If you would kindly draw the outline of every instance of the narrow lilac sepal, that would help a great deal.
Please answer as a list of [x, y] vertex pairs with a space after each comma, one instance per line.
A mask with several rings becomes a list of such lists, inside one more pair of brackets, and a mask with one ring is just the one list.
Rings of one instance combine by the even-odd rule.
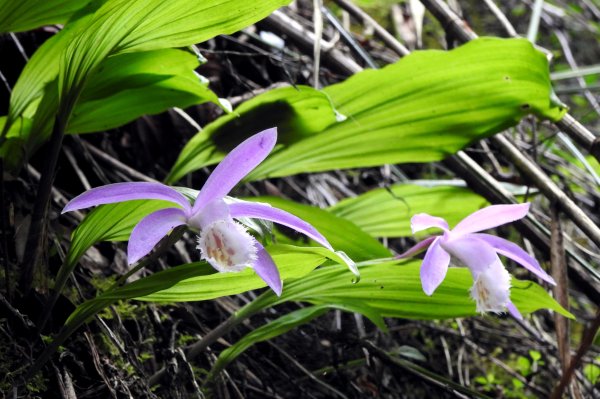
[[270, 255], [260, 243], [256, 242], [256, 246], [258, 250], [257, 254], [257, 258], [254, 263], [253, 267], [258, 276], [274, 291], [277, 296], [280, 296], [282, 292], [282, 281], [278, 269]]
[[333, 251], [332, 247], [325, 237], [318, 232], [315, 228], [305, 221], [290, 213], [263, 203], [241, 202], [236, 202], [229, 205], [231, 217], [236, 218], [244, 217], [253, 218], [257, 218], [271, 221], [291, 228], [302, 233], [327, 248]]
[[411, 219], [411, 229], [413, 233], [424, 230], [430, 228], [436, 227], [446, 231], [449, 229], [447, 222], [443, 218], [432, 216], [424, 213], [420, 213], [414, 215]]
[[438, 236], [431, 245], [425, 255], [420, 271], [420, 275], [423, 291], [430, 296], [443, 281], [447, 272], [450, 261], [450, 256], [440, 245], [440, 239]]
[[517, 245], [505, 239], [491, 235], [482, 233], [473, 234], [473, 235], [484, 241], [494, 248], [497, 253], [511, 259], [525, 268], [543, 280], [551, 284], [556, 285], [555, 280], [544, 270], [542, 268], [536, 259], [529, 255], [527, 252]]
[[141, 199], [154, 199], [170, 201], [180, 206], [188, 212], [191, 207], [189, 201], [181, 194], [170, 187], [160, 183], [142, 182], [127, 182], [111, 184], [89, 190], [72, 199], [63, 209], [62, 213], [78, 210], [99, 205]]
[[271, 128], [254, 135], [247, 139], [231, 151], [217, 166], [209, 177], [199, 193], [193, 208], [193, 213], [196, 213], [213, 200], [222, 198], [249, 173], [266, 158], [274, 147], [277, 139], [277, 132], [276, 128]]
[[483, 231], [489, 229], [518, 220], [526, 216], [529, 210], [530, 204], [525, 202], [524, 204], [496, 205], [492, 205], [479, 210], [466, 217], [453, 228], [452, 232], [457, 235], [461, 235]]
[[181, 209], [175, 208], [166, 208], [152, 213], [145, 217], [136, 225], [131, 234], [128, 245], [128, 262], [130, 265], [135, 263], [150, 252], [160, 240], [174, 228], [178, 226], [186, 223], [186, 215]]
[[450, 254], [459, 260], [469, 268], [475, 279], [483, 272], [487, 270], [493, 263], [500, 260], [493, 247], [484, 241], [474, 235], [469, 234], [446, 240], [440, 240], [440, 245]]
[[515, 305], [511, 302], [509, 301], [507, 305], [506, 305], [509, 312], [511, 316], [518, 320], [523, 320], [523, 316], [522, 315]]
[[438, 236], [431, 236], [419, 242], [412, 247], [406, 251], [400, 254], [395, 256], [396, 259], [399, 259], [411, 257], [421, 252], [430, 246], [431, 244]]

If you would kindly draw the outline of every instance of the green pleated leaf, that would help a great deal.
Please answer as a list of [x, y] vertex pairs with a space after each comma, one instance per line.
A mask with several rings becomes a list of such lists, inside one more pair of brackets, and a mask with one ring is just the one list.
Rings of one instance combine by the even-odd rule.
[[[324, 88], [323, 92], [341, 114], [347, 117], [346, 121], [331, 124], [318, 132], [304, 131], [288, 136], [284, 128], [280, 134], [281, 146], [250, 175], [249, 179], [256, 179], [343, 168], [369, 167], [388, 163], [427, 162], [440, 160], [473, 142], [514, 125], [529, 113], [550, 120], [559, 120], [566, 111], [550, 101], [551, 86], [546, 57], [525, 40], [481, 38], [450, 51], [429, 50], [416, 52], [380, 70], [365, 70], [338, 84]], [[235, 145], [240, 141], [232, 141], [237, 136], [228, 124], [217, 121], [198, 134], [202, 137], [187, 145], [167, 180], [172, 183], [182, 176], [182, 171], [188, 172], [216, 162], [225, 154], [213, 137], [231, 137], [230, 145]], [[263, 120], [253, 121], [252, 126], [277, 125], [279, 118], [268, 114], [269, 103], [258, 96], [244, 106]], [[310, 109], [315, 120], [324, 121], [334, 110], [323, 109], [321, 113]], [[300, 118], [309, 109], [296, 107], [290, 121]], [[316, 96], [307, 88], [303, 88], [307, 96]], [[249, 113], [238, 111], [241, 115], [245, 115], [247, 124]], [[187, 154], [197, 154], [191, 160]]]
[[74, 110], [67, 129], [67, 133], [85, 133], [110, 129], [125, 124], [145, 114], [157, 114], [173, 107], [185, 108], [192, 105], [212, 101], [219, 106], [219, 99], [195, 73], [194, 69], [199, 66], [198, 58], [194, 54], [176, 49], [165, 49], [143, 52], [122, 54], [109, 58], [92, 74]]
[[253, 2], [238, 0], [170, 0], [109, 0], [95, 12], [88, 26], [80, 30], [66, 48], [61, 61], [58, 89], [61, 111], [68, 117], [90, 74], [108, 57], [119, 54], [187, 46], [201, 42], [220, 34], [230, 34], [265, 17], [274, 10], [286, 4], [288, 0], [261, 0]]
[[[173, 49], [151, 51], [118, 55], [107, 59], [93, 72], [78, 101], [66, 129], [68, 133], [85, 133], [105, 130], [120, 126], [147, 114], [157, 114], [173, 107], [185, 107], [210, 101], [219, 105], [219, 99], [193, 71], [199, 64], [197, 57], [189, 52]], [[43, 98], [39, 104], [34, 116], [34, 121], [29, 130], [21, 130], [18, 135], [8, 134], [5, 146], [11, 148], [19, 145], [23, 147], [18, 153], [11, 154], [7, 151], [7, 163], [16, 169], [24, 154], [30, 154], [48, 139], [58, 107], [58, 99], [56, 79], [46, 84]], [[17, 118], [18, 122], [25, 118]]]
[[[417, 260], [401, 263], [391, 262], [360, 266], [361, 279], [358, 283], [345, 268], [337, 266], [328, 266], [317, 269], [303, 277], [286, 283], [281, 298], [267, 292], [250, 305], [254, 311], [288, 301], [308, 302], [317, 305], [331, 305], [358, 304], [383, 317], [389, 317], [413, 319], [444, 319], [477, 315], [475, 303], [468, 294], [473, 282], [470, 272], [465, 268], [450, 268], [444, 281], [432, 296], [427, 296], [422, 290], [419, 272], [421, 262]], [[534, 282], [512, 279], [511, 300], [523, 314], [528, 314], [540, 309], [550, 309], [570, 318], [574, 317], [547, 294], [544, 289]], [[192, 278], [178, 283], [167, 289], [139, 299], [164, 302], [207, 300], [205, 292], [206, 288], [202, 278]]]
[[45, 25], [65, 23], [73, 13], [87, 5], [90, 0], [0, 0], [0, 33], [11, 32], [19, 32], [34, 29]]
[[[289, 283], [277, 302], [293, 300], [321, 304], [342, 303], [347, 300], [357, 301], [378, 311], [382, 317], [390, 317], [416, 319], [441, 319], [476, 315], [475, 303], [469, 296], [469, 290], [474, 282], [468, 268], [450, 268], [444, 281], [430, 298], [422, 290], [419, 272], [421, 261], [410, 261], [403, 265], [388, 263], [360, 267], [361, 281], [355, 284], [333, 268], [327, 267], [319, 269], [300, 280]], [[524, 315], [545, 308], [550, 309], [568, 317], [572, 315], [551, 298], [545, 290], [534, 282], [512, 279], [511, 300]]]
[[278, 143], [288, 145], [321, 131], [336, 121], [336, 116], [331, 103], [326, 94], [305, 86], [281, 88], [269, 91], [241, 104], [235, 112], [221, 117], [205, 127], [202, 133], [195, 135], [184, 147], [170, 173], [165, 180], [169, 182], [175, 182], [188, 173], [208, 164], [216, 163], [228, 152], [245, 139], [260, 131], [276, 126], [278, 130]]
[[[254, 197], [247, 200], [267, 203], [273, 206], [284, 210], [291, 213], [308, 222], [318, 230], [330, 243], [337, 250], [344, 251], [350, 258], [356, 262], [379, 258], [391, 257], [391, 252], [377, 240], [372, 237], [351, 221], [337, 216], [325, 210], [313, 206], [301, 204], [288, 200], [277, 197]], [[296, 233], [295, 238], [304, 239], [304, 236]]]
[[329, 208], [328, 211], [339, 217], [351, 221], [364, 231], [375, 237], [408, 237], [413, 235], [410, 226], [410, 218], [417, 213], [425, 213], [444, 218], [452, 226], [470, 214], [486, 205], [487, 201], [480, 196], [465, 188], [450, 186], [441, 186], [427, 187], [409, 184], [398, 184], [388, 188], [376, 189], [353, 198], [348, 198]]
[[[83, 10], [60, 32], [45, 43], [34, 55], [22, 73], [11, 96], [9, 111], [3, 135], [21, 118], [35, 119], [30, 130], [23, 132], [21, 136], [10, 138], [10, 144], [0, 138], [0, 151], [11, 155], [6, 164], [15, 170], [30, 153], [46, 140], [58, 111], [67, 122], [73, 111], [77, 113], [66, 129], [75, 133], [95, 131], [115, 127], [145, 114], [155, 114], [173, 106], [183, 107], [216, 99], [215, 95], [193, 76], [193, 70], [197, 64], [191, 65], [191, 59], [184, 60], [177, 66], [183, 55], [174, 55], [176, 50], [170, 50], [174, 60], [166, 60], [167, 54], [156, 50], [188, 46], [221, 34], [232, 33], [261, 19], [280, 6], [285, 5], [287, 0], [263, 0], [256, 2], [247, 2], [240, 0], [208, 0], [204, 1], [186, 0], [110, 0], [103, 2], [95, 1]], [[85, 100], [86, 91], [97, 91], [93, 86], [98, 78], [105, 85], [110, 82], [112, 90], [105, 90], [106, 96]], [[110, 69], [124, 65], [126, 61], [132, 61], [141, 68], [110, 71]], [[146, 87], [139, 86], [144, 82], [143, 74], [171, 76], [166, 80], [148, 76]], [[20, 151], [8, 151], [4, 146], [12, 148], [22, 147]], [[37, 108], [43, 95], [42, 109]], [[147, 55], [130, 55], [139, 51]], [[103, 77], [107, 71], [112, 75], [107, 78]], [[128, 82], [139, 85], [131, 88]], [[133, 74], [128, 76], [125, 70]]]
[[[253, 269], [247, 269], [238, 273], [218, 273], [186, 279], [178, 282], [169, 288], [147, 295], [136, 295], [137, 299], [147, 301], [168, 303], [207, 300], [213, 299], [224, 296], [238, 294], [250, 290], [266, 287], [265, 282], [257, 276]], [[329, 258], [341, 263], [340, 259], [332, 252], [322, 247], [297, 247], [288, 245], [278, 244], [266, 247], [278, 267], [281, 277], [284, 282], [284, 292], [288, 279], [297, 279], [305, 276]], [[345, 265], [335, 265], [342, 270], [345, 277], [350, 279], [354, 278]]]
[[[69, 23], [59, 32], [46, 41], [43, 45], [39, 47], [29, 60], [25, 66], [13, 88], [11, 94], [7, 118], [8, 122], [6, 126], [7, 129], [21, 117], [30, 118], [34, 116], [39, 102], [44, 93], [45, 86], [50, 82], [56, 79], [59, 69], [59, 65], [58, 60], [68, 44], [73, 38], [77, 31], [88, 24], [92, 16], [89, 13], [85, 14], [82, 10], [82, 15], [77, 19]], [[93, 12], [93, 8], [87, 6], [85, 11]]]

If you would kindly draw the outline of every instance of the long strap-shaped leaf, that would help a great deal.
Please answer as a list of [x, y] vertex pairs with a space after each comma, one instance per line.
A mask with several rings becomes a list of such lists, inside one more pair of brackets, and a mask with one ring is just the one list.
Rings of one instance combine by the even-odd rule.
[[[547, 60], [527, 40], [481, 38], [450, 51], [427, 50], [414, 53], [380, 70], [365, 70], [340, 83], [325, 88], [320, 93], [303, 86], [290, 103], [282, 94], [278, 99], [275, 92], [290, 89], [278, 89], [252, 99], [239, 108], [244, 124], [256, 128], [274, 123], [272, 115], [277, 115], [282, 146], [255, 170], [249, 179], [256, 179], [343, 168], [365, 167], [393, 163], [438, 161], [457, 151], [473, 141], [489, 136], [517, 123], [520, 119], [529, 114], [552, 120], [559, 120], [566, 111], [550, 101], [551, 87]], [[191, 171], [216, 162], [223, 156], [222, 137], [229, 137], [230, 141], [239, 140], [251, 134], [232, 117], [223, 117], [210, 124], [183, 149], [167, 180], [172, 183]], [[301, 105], [299, 95], [309, 98], [324, 94], [346, 119], [341, 122], [332, 121], [333, 108], [313, 108], [311, 101]], [[266, 111], [286, 107], [293, 110], [282, 122], [280, 113]], [[305, 125], [308, 113], [312, 124]], [[327, 126], [319, 128], [317, 122], [321, 122]]]
[[0, 33], [25, 31], [45, 25], [62, 23], [66, 22], [73, 13], [82, 8], [90, 1], [86, 0], [0, 0]]

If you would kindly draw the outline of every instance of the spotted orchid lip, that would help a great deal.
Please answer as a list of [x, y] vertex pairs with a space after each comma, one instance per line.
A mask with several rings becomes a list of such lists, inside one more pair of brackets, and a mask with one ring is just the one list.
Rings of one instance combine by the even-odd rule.
[[221, 272], [235, 272], [240, 271], [249, 265], [253, 265], [257, 259], [257, 253], [256, 242], [244, 228], [242, 225], [232, 220], [218, 220], [203, 229], [198, 239], [198, 244], [197, 248], [201, 251], [201, 258], [207, 261], [217, 270]]

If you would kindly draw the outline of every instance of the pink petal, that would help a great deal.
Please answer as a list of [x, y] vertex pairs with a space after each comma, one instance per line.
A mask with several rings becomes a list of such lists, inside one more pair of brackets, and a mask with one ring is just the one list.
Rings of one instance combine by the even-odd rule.
[[172, 188], [161, 183], [139, 182], [127, 182], [106, 185], [86, 191], [73, 199], [66, 205], [62, 212], [63, 213], [99, 205], [141, 199], [156, 199], [169, 201], [179, 205], [187, 211], [191, 208], [189, 201], [181, 194]]
[[157, 243], [175, 227], [186, 224], [186, 215], [181, 209], [175, 208], [166, 208], [152, 213], [141, 220], [134, 228], [129, 239], [128, 248], [128, 264], [133, 264], [146, 255], [155, 247]]
[[315, 228], [308, 223], [294, 215], [282, 210], [263, 203], [241, 202], [236, 202], [229, 205], [229, 209], [232, 217], [237, 218], [245, 217], [262, 219], [271, 221], [291, 228], [302, 233], [327, 248], [333, 251], [332, 247], [324, 236], [319, 233]]
[[556, 285], [554, 279], [544, 271], [536, 259], [531, 256], [519, 246], [509, 241], [502, 238], [487, 234], [480, 233], [473, 235], [489, 244], [489, 245], [493, 247], [498, 254], [508, 257], [539, 277], [543, 280], [551, 284]]
[[522, 315], [515, 305], [511, 302], [509, 301], [507, 305], [506, 305], [509, 312], [515, 319], [519, 320], [523, 320], [523, 316]]
[[456, 225], [452, 231], [454, 234], [465, 234], [477, 232], [489, 229], [521, 219], [527, 215], [530, 205], [528, 202], [523, 204], [497, 205], [489, 206], [475, 212], [468, 216]]
[[426, 253], [420, 271], [420, 276], [424, 292], [428, 295], [432, 295], [435, 290], [441, 283], [444, 279], [447, 272], [450, 260], [450, 256], [440, 245], [441, 237], [436, 237]]
[[431, 236], [419, 242], [415, 245], [403, 253], [395, 256], [396, 259], [399, 259], [411, 257], [419, 253], [424, 250], [431, 245], [431, 243], [439, 236]]
[[261, 132], [247, 139], [231, 151], [217, 166], [209, 177], [199, 193], [193, 208], [193, 213], [196, 213], [209, 203], [214, 200], [222, 198], [249, 173], [265, 159], [274, 147], [277, 139], [277, 131], [275, 127]]
[[260, 243], [256, 242], [256, 246], [258, 249], [257, 258], [253, 265], [254, 270], [260, 278], [264, 280], [267, 285], [274, 291], [277, 296], [280, 296], [282, 292], [282, 281], [278, 269], [270, 255]]
[[467, 235], [454, 238], [453, 235], [445, 235], [440, 240], [440, 244], [443, 249], [459, 260], [470, 269], [475, 280], [483, 272], [487, 270], [494, 262], [500, 261], [494, 249], [489, 244], [473, 235]]
[[413, 234], [420, 231], [430, 228], [436, 227], [446, 231], [448, 230], [448, 225], [446, 221], [442, 218], [429, 215], [424, 213], [414, 215], [411, 219], [411, 227]]

